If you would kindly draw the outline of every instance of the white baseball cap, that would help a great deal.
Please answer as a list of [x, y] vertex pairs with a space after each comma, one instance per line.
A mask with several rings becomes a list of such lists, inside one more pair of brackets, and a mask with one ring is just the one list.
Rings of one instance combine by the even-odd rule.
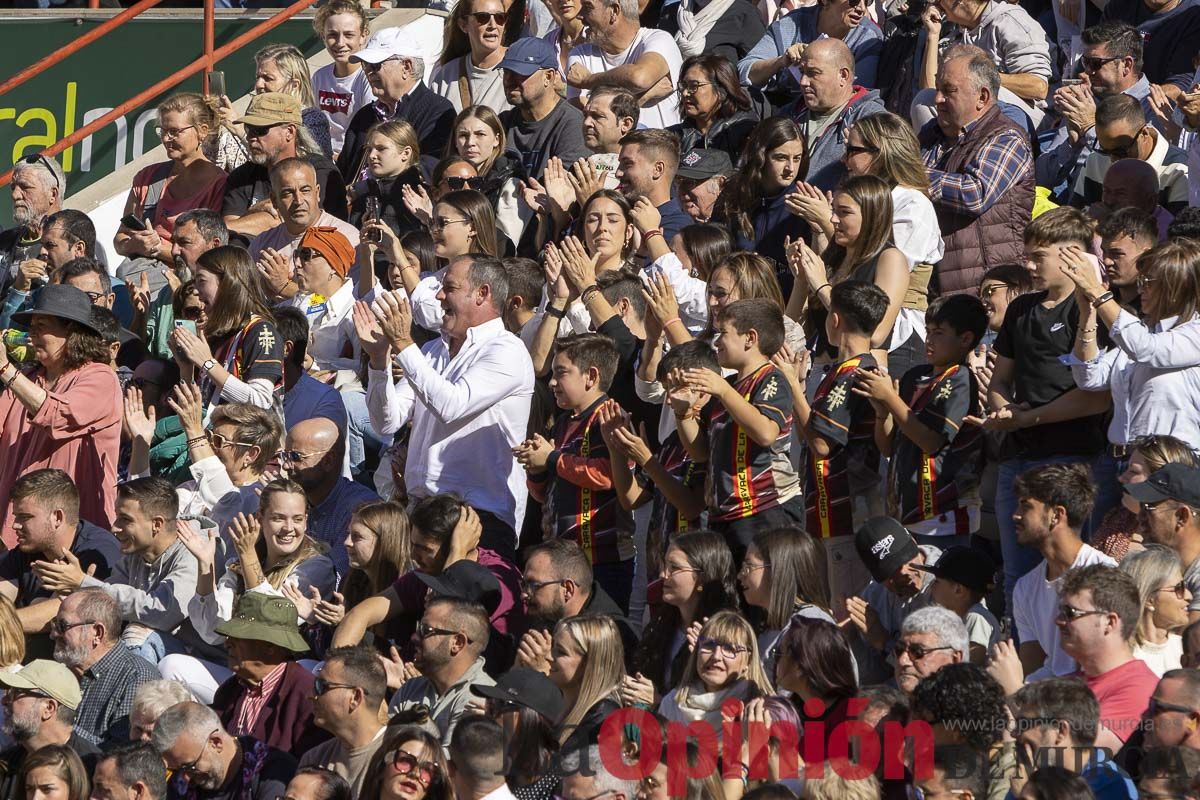
[[351, 60], [373, 64], [379, 64], [392, 57], [424, 58], [425, 47], [417, 37], [402, 27], [393, 27], [380, 30], [373, 35], [363, 49], [351, 56]]

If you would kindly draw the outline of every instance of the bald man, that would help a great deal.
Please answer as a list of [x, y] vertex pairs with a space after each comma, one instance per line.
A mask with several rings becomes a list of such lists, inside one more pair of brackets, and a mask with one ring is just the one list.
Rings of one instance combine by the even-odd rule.
[[1088, 207], [1089, 216], [1101, 221], [1122, 208], [1131, 207], [1145, 212], [1153, 216], [1157, 227], [1159, 241], [1165, 241], [1167, 228], [1174, 216], [1160, 205], [1160, 188], [1158, 171], [1150, 164], [1136, 159], [1123, 159], [1112, 164], [1103, 178], [1101, 199]]
[[845, 151], [846, 129], [861, 117], [886, 110], [878, 92], [854, 84], [855, 68], [854, 56], [844, 41], [830, 38], [817, 40], [806, 47], [799, 64], [801, 76], [799, 82], [803, 104], [798, 101], [794, 110], [796, 123], [804, 129], [809, 149], [810, 163], [807, 182], [824, 191], [833, 190], [847, 174], [843, 159]]
[[342, 477], [342, 469], [345, 445], [337, 426], [331, 420], [321, 417], [300, 421], [288, 431], [284, 455], [288, 476], [304, 489], [309, 505], [308, 534], [330, 546], [329, 554], [342, 576], [348, 572], [349, 564], [344, 543], [352, 512], [360, 505], [380, 499], [376, 494], [360, 484]]

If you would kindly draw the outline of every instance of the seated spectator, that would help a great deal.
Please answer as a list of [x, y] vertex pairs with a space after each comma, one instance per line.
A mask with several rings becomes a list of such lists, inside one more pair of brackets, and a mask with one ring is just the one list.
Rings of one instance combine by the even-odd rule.
[[[713, 223], [713, 217], [725, 186], [734, 174], [733, 159], [722, 150], [696, 149], [682, 152], [676, 176], [675, 192], [679, 204], [695, 223]], [[732, 241], [727, 231], [722, 230], [725, 249], [721, 256], [728, 255], [732, 245]], [[711, 259], [710, 270], [700, 272], [704, 278], [711, 272], [711, 268], [720, 258]], [[694, 234], [697, 226], [689, 224], [680, 230], [692, 229]], [[718, 228], [715, 224], [707, 229], [716, 233]], [[685, 243], [684, 250], [691, 249]]]
[[648, 128], [665, 128], [680, 122], [674, 90], [679, 81], [682, 56], [674, 38], [667, 31], [642, 26], [639, 21], [639, 7], [629, 0], [623, 3], [610, 0], [584, 1], [580, 14], [589, 30], [588, 41], [576, 46], [569, 57], [566, 78], [568, 98], [577, 98], [601, 84], [615, 84], [631, 91], [642, 109], [641, 120]]
[[942, 63], [937, 83], [940, 99], [936, 119], [920, 130], [919, 138], [930, 181], [930, 197], [937, 212], [940, 230], [945, 240], [945, 253], [936, 273], [941, 294], [974, 292], [985, 269], [1004, 263], [1024, 261], [1023, 234], [1032, 212], [1034, 180], [1032, 155], [1027, 134], [1005, 117], [996, 103], [1000, 88], [1000, 74], [989, 56], [977, 49], [953, 49]]
[[568, 710], [559, 725], [560, 750], [565, 753], [596, 743], [604, 720], [621, 705], [620, 690], [626, 675], [624, 667], [625, 653], [617, 625], [611, 617], [588, 614], [561, 620], [555, 625], [550, 653], [549, 678], [561, 691]]
[[184, 92], [170, 97], [158, 106], [158, 131], [168, 157], [167, 161], [145, 167], [135, 175], [123, 213], [142, 221], [143, 229], [130, 229], [122, 224], [114, 239], [114, 250], [127, 259], [117, 267], [116, 277], [124, 281], [140, 282], [140, 274], [145, 272], [150, 291], [157, 294], [166, 284], [162, 265], [173, 265], [173, 234], [176, 221], [181, 214], [196, 209], [220, 208], [228, 175], [204, 156], [203, 145], [218, 130], [216, 116], [201, 95]]
[[384, 741], [385, 726], [379, 720], [379, 709], [386, 700], [387, 675], [374, 650], [364, 647], [342, 647], [329, 651], [313, 685], [312, 711], [314, 724], [332, 735], [331, 739], [304, 752], [300, 759], [300, 768], [313, 767], [333, 772], [348, 782], [352, 799], [360, 796], [369, 763]]
[[774, 21], [753, 49], [737, 63], [739, 77], [744, 85], [763, 87], [780, 105], [799, 98], [801, 94], [799, 83], [801, 74], [798, 68], [808, 45], [825, 38], [842, 40], [852, 52], [854, 66], [852, 70], [858, 83], [873, 88], [877, 82], [876, 70], [884, 38], [881, 29], [869, 15], [865, 2], [861, 9], [857, 0], [825, 0], [815, 5], [798, 8]]
[[678, 168], [680, 150], [678, 137], [670, 131], [637, 130], [628, 134], [622, 139], [616, 175], [620, 190], [649, 200], [659, 211], [662, 236], [669, 243], [681, 229], [693, 221], [683, 210], [673, 193], [675, 175]]
[[230, 733], [236, 736], [249, 736], [286, 752], [305, 752], [328, 738], [328, 734], [313, 724], [314, 677], [312, 671], [293, 660], [310, 647], [297, 629], [297, 609], [289, 600], [256, 591], [248, 591], [240, 596], [230, 619], [216, 626], [215, 631], [225, 637], [225, 647], [232, 676], [217, 689], [211, 704]]
[[1158, 203], [1172, 215], [1188, 205], [1188, 179], [1187, 154], [1170, 144], [1165, 135], [1149, 124], [1140, 103], [1130, 95], [1119, 94], [1101, 99], [1095, 112], [1096, 149], [1088, 158], [1074, 187], [1073, 206], [1086, 207], [1101, 200], [1105, 176], [1111, 165], [1126, 158], [1144, 161], [1154, 168], [1158, 176], [1159, 190]]
[[583, 139], [583, 120], [580, 110], [558, 94], [558, 63], [552, 44], [542, 39], [525, 38], [517, 41], [508, 50], [500, 66], [504, 73], [504, 87], [511, 107], [500, 115], [508, 148], [520, 161], [526, 175], [541, 181], [547, 164], [551, 158], [559, 158], [568, 169], [578, 160], [588, 155]]
[[109, 750], [99, 757], [91, 776], [91, 797], [95, 800], [167, 800], [167, 775], [160, 756], [148, 742], [138, 742]]
[[179, 703], [191, 701], [195, 699], [186, 686], [178, 681], [170, 680], [153, 680], [140, 684], [134, 695], [129, 714], [130, 732], [130, 741], [149, 743], [158, 718], [167, 709]]
[[487, 106], [473, 105], [464, 109], [455, 120], [452, 139], [446, 151], [448, 155], [457, 155], [468, 160], [476, 169], [477, 177], [466, 181], [464, 186], [481, 191], [491, 202], [496, 210], [498, 230], [514, 243], [520, 242], [526, 225], [532, 218], [534, 210], [520, 203], [523, 187], [517, 158], [509, 152], [504, 124], [496, 112]]
[[855, 84], [855, 62], [849, 47], [838, 39], [827, 39], [814, 42], [806, 48], [798, 66], [800, 73], [799, 83], [802, 103], [798, 102], [794, 112], [795, 121], [805, 132], [808, 155], [808, 164], [804, 180], [822, 192], [831, 191], [839, 185], [847, 173], [845, 162], [847, 130], [863, 116], [884, 111], [885, 107], [877, 91]]
[[1184, 582], [1193, 597], [1188, 609], [1190, 621], [1195, 622], [1200, 616], [1200, 601], [1196, 598], [1200, 590], [1200, 517], [1196, 511], [1200, 506], [1200, 470], [1187, 463], [1168, 463], [1150, 475], [1144, 482], [1128, 484], [1126, 490], [1140, 506], [1139, 521], [1142, 534], [1147, 541], [1167, 545], [1178, 553], [1184, 565]]
[[246, 126], [250, 161], [234, 170], [227, 181], [221, 210], [229, 230], [251, 238], [277, 227], [286, 217], [284, 202], [278, 198], [270, 176], [281, 162], [302, 158], [313, 170], [312, 185], [314, 198], [327, 213], [339, 219], [347, 218], [346, 184], [341, 173], [327, 157], [323, 156], [302, 122], [299, 101], [290, 95], [268, 92], [253, 97], [244, 117], [238, 121]]
[[1114, 5], [1104, 5], [1103, 17], [1105, 21], [1117, 21], [1135, 25], [1145, 44], [1144, 61], [1145, 75], [1151, 83], [1157, 85], [1170, 100], [1178, 102], [1181, 93], [1191, 91], [1194, 83], [1191, 79], [1195, 68], [1193, 61], [1193, 44], [1200, 33], [1200, 11], [1194, 3], [1182, 2], [1174, 5], [1158, 3], [1153, 0], [1119, 0]]
[[306, 313], [310, 328], [308, 354], [311, 358], [310, 369], [318, 379], [345, 388], [357, 385], [357, 344], [350, 315], [354, 304], [354, 286], [348, 275], [355, 262], [355, 247], [336, 229], [324, 227], [310, 227], [303, 235], [297, 248], [295, 276], [299, 291], [292, 299], [292, 304]]
[[38, 153], [18, 160], [13, 165], [10, 188], [13, 226], [0, 233], [0, 295], [10, 292], [14, 281], [27, 272], [25, 291], [28, 291], [28, 280], [37, 275], [45, 275], [46, 264], [41, 259], [41, 236], [46, 219], [62, 209], [61, 203], [66, 193], [66, 179], [62, 168], [56, 159]]
[[453, 789], [443, 751], [448, 740], [441, 740], [426, 728], [407, 725], [392, 730], [369, 762], [360, 797], [384, 800], [454, 800]]
[[[936, 797], [944, 794], [959, 797], [983, 798], [988, 796], [989, 781], [987, 773], [989, 766], [983, 756], [971, 749], [961, 745], [937, 745], [927, 757], [929, 768], [924, 776], [914, 777], [912, 790], [924, 797]], [[826, 793], [831, 783], [828, 777], [820, 781], [820, 789], [811, 795], [815, 798], [835, 797]], [[880, 791], [877, 784], [864, 790]], [[1006, 791], [996, 780], [998, 793]], [[849, 784], [842, 791], [854, 791]], [[870, 780], [877, 781], [876, 776], [870, 776]]]
[[1200, 710], [1200, 682], [1194, 669], [1176, 669], [1164, 674], [1154, 689], [1147, 711], [1147, 717], [1150, 722], [1146, 727], [1144, 744], [1149, 748], [1164, 747], [1183, 747], [1194, 751], [1200, 749], [1200, 735], [1193, 723]]
[[100, 752], [96, 745], [75, 730], [73, 723], [81, 701], [81, 695], [76, 677], [64, 665], [48, 660], [39, 659], [31, 662], [15, 672], [0, 672], [0, 686], [4, 687], [3, 703], [5, 714], [5, 724], [18, 744], [0, 753], [0, 765], [4, 766], [0, 778], [0, 796], [10, 800], [24, 797], [23, 767], [29, 756], [45, 747], [55, 745], [66, 746], [93, 767]]
[[[1012, 695], [1010, 704], [1015, 723], [1016, 746], [1029, 763], [1044, 765], [1077, 775], [1097, 797], [1135, 799], [1138, 795], [1129, 776], [1097, 746], [1102, 729], [1101, 712], [1096, 697], [1078, 676], [1031, 682]], [[1014, 788], [1019, 788], [1020, 777], [1014, 783]]]
[[[400, 237], [412, 231], [422, 229], [422, 220], [410, 210], [404, 199], [406, 192], [414, 190], [424, 191], [421, 154], [415, 130], [406, 120], [396, 119], [378, 123], [367, 131], [363, 169], [367, 177], [354, 183], [351, 190], [349, 224], [365, 231], [372, 222], [386, 226], [394, 235]], [[367, 218], [367, 207], [370, 202], [376, 203], [376, 213], [373, 220]]]
[[982, 601], [991, 589], [996, 565], [987, 553], [973, 547], [958, 545], [945, 549], [934, 565], [918, 565], [916, 569], [933, 575], [935, 579], [930, 591], [930, 598], [936, 604], [957, 614], [968, 625], [969, 649], [969, 661], [982, 666], [1001, 635], [999, 623]]
[[450, 101], [456, 114], [473, 105], [487, 106], [498, 114], [509, 108], [500, 65], [505, 55], [504, 32], [509, 16], [508, 6], [501, 0], [468, 0], [456, 5], [446, 21], [445, 41], [441, 55], [429, 79], [429, 86], [433, 92]]
[[599, 745], [592, 743], [574, 750], [564, 750], [560, 767], [562, 781], [560, 790], [563, 800], [581, 800], [601, 794], [613, 800], [634, 800], [640, 793], [639, 784], [635, 781], [616, 777], [605, 765]]
[[78, 679], [82, 698], [74, 721], [76, 732], [99, 746], [106, 747], [130, 740], [130, 712], [134, 695], [140, 685], [158, 678], [157, 668], [121, 644], [121, 615], [116, 601], [101, 590], [92, 588], [75, 592], [63, 599], [56, 617], [50, 624], [51, 636], [55, 640], [54, 657], [74, 673]]
[[1145, 662], [1158, 677], [1181, 666], [1183, 647], [1181, 633], [1188, 624], [1188, 606], [1192, 598], [1183, 579], [1183, 571], [1179, 556], [1169, 548], [1159, 544], [1152, 544], [1140, 551], [1129, 555], [1120, 562], [1120, 569], [1133, 579], [1138, 588], [1141, 605], [1141, 613], [1134, 636], [1133, 656]]
[[923, 680], [949, 665], [969, 662], [969, 640], [965, 624], [957, 614], [939, 606], [930, 605], [913, 611], [904, 618], [892, 653], [895, 659], [895, 682], [900, 689], [911, 694]]
[[[660, 18], [656, 27], [674, 35], [682, 57], [688, 59], [706, 55], [718, 58], [734, 67], [759, 42], [766, 30], [762, 19], [755, 9], [736, 3], [724, 3], [716, 7], [690, 0], [674, 8], [669, 4], [663, 6]], [[733, 81], [738, 83], [735, 69]], [[686, 65], [680, 73], [686, 72]]]
[[470, 690], [473, 685], [494, 685], [494, 681], [484, 670], [483, 652], [488, 645], [489, 629], [486, 610], [477, 603], [443, 596], [434, 598], [428, 602], [417, 630], [417, 649], [413, 663], [422, 676], [406, 681], [393, 698], [390, 707], [393, 713], [409, 710], [415, 706], [426, 706], [431, 720], [438, 729], [443, 746], [448, 745], [458, 722], [472, 696]]
[[341, 431], [347, 429], [347, 411], [337, 390], [332, 387], [313, 378], [306, 369], [309, 325], [305, 314], [299, 308], [284, 308], [274, 310], [279, 334], [283, 342], [284, 399], [283, 404], [285, 429], [290, 429], [306, 419], [323, 418], [333, 421]]
[[233, 736], [224, 729], [220, 717], [211, 708], [187, 701], [171, 707], [160, 716], [150, 742], [173, 775], [168, 787], [168, 799], [177, 800], [193, 796], [199, 800], [271, 800], [283, 796], [287, 783], [296, 770], [296, 758], [249, 736]]
[[1142, 306], [1138, 264], [1142, 256], [1152, 249], [1158, 242], [1158, 233], [1154, 217], [1137, 208], [1127, 207], [1115, 211], [1098, 224], [1096, 233], [1100, 238], [1101, 261], [1108, 285], [1114, 292], [1118, 305], [1140, 316]]
[[55, 278], [67, 263], [78, 258], [95, 259], [97, 254], [96, 245], [96, 229], [91, 219], [85, 213], [72, 209], [62, 209], [44, 219], [41, 237], [39, 257], [22, 262], [24, 269], [19, 269], [7, 294], [4, 305], [0, 313], [0, 326], [8, 327], [16, 312], [29, 309], [37, 292], [33, 290], [34, 283], [58, 282]]
[[719, 150], [727, 154], [732, 163], [740, 158], [745, 140], [758, 121], [758, 117], [751, 109], [751, 98], [738, 81], [737, 74], [730, 61], [709, 53], [690, 56], [683, 64], [678, 88], [679, 106], [683, 121], [669, 128], [680, 137], [680, 154], [695, 149]]
[[78, 754], [68, 746], [52, 744], [43, 747], [25, 759], [20, 781], [25, 788], [25, 798], [35, 797], [40, 794], [57, 796], [66, 800], [84, 800], [89, 797], [90, 768], [86, 767]]
[[483, 797], [494, 794], [498, 798], [514, 798], [506, 783], [507, 764], [505, 757], [503, 730], [497, 722], [483, 715], [469, 715], [456, 728], [448, 749], [451, 781], [457, 797]]
[[47, 590], [32, 567], [33, 562], [58, 560], [69, 553], [87, 570], [100, 580], [106, 580], [120, 558], [119, 545], [109, 532], [81, 519], [79, 515], [80, 497], [78, 489], [67, 473], [56, 468], [28, 471], [15, 481], [10, 492], [16, 547], [0, 557], [0, 593], [14, 605], [25, 634], [38, 634], [45, 631], [58, 612], [60, 599]]
[[406, 119], [416, 132], [421, 153], [440, 153], [449, 139], [455, 111], [451, 103], [428, 88], [423, 80], [426, 74], [423, 56], [427, 46], [403, 28], [384, 28], [373, 35], [364, 48], [350, 57], [351, 63], [361, 63], [376, 99], [353, 115], [346, 130], [342, 149], [337, 162], [340, 170], [352, 182], [360, 181], [366, 150], [366, 134], [376, 123], [394, 119]]
[[603, 188], [615, 189], [617, 184], [615, 175], [622, 138], [638, 127], [640, 112], [636, 99], [628, 90], [605, 84], [597, 87], [590, 92], [583, 108], [583, 144], [591, 153], [585, 164], [577, 162], [572, 171], [577, 180], [585, 168], [601, 183]]
[[351, 0], [333, 0], [320, 7], [313, 18], [313, 28], [322, 39], [333, 62], [314, 71], [311, 79], [318, 106], [328, 120], [332, 157], [336, 159], [342, 148], [345, 131], [351, 119], [358, 110], [374, 101], [367, 75], [360, 62], [352, 61], [351, 57], [363, 46], [369, 35], [368, 17], [361, 5]]
[[793, 120], [773, 115], [759, 123], [745, 142], [745, 158], [728, 182], [716, 205], [715, 216], [728, 224], [734, 236], [735, 248], [759, 254], [775, 261], [778, 283], [784, 297], [790, 297], [795, 278], [787, 264], [784, 242], [789, 238], [794, 241], [811, 236], [809, 224], [792, 211], [788, 203], [788, 196], [796, 191], [796, 183], [805, 175], [807, 160], [804, 132]]
[[524, 796], [533, 791], [557, 789], [559, 777], [552, 765], [558, 750], [556, 731], [557, 722], [566, 710], [561, 693], [557, 686], [540, 672], [531, 669], [515, 668], [502, 675], [495, 686], [472, 685], [472, 693], [485, 699], [485, 713], [500, 723], [503, 730], [502, 739], [506, 761], [508, 785]]
[[11, 490], [19, 476], [41, 468], [62, 468], [81, 491], [79, 517], [107, 529], [113, 520], [121, 412], [121, 387], [110, 364], [110, 348], [94, 325], [88, 296], [75, 287], [55, 283], [42, 289], [30, 311], [17, 314], [17, 322], [32, 327], [31, 344], [39, 365], [27, 375], [10, 362], [7, 347], [0, 347], [0, 382], [7, 390], [0, 398], [0, 450], [7, 454], [0, 465], [0, 509], [3, 543], [10, 548], [17, 544], [13, 526]]
[[824, 722], [823, 745], [829, 753], [830, 738], [841, 722], [849, 719], [851, 705], [859, 690], [856, 667], [849, 643], [833, 621], [813, 616], [796, 616], [779, 642], [774, 659], [775, 675], [769, 675], [779, 693], [791, 692], [791, 704], [802, 726], [814, 722]]
[[1174, 237], [1169, 232], [1173, 222], [1173, 215], [1160, 205], [1159, 177], [1152, 164], [1132, 158], [1114, 162], [1105, 173], [1099, 201], [1091, 204], [1087, 210], [1089, 216], [1099, 221], [1103, 221], [1116, 211], [1125, 208], [1131, 208], [1150, 216], [1156, 229], [1158, 243]]
[[269, 44], [256, 52], [254, 56], [256, 71], [253, 91], [255, 95], [271, 92], [289, 95], [300, 101], [303, 125], [319, 148], [314, 154], [329, 158], [333, 153], [329, 120], [320, 106], [315, 92], [306, 58], [298, 48], [289, 44]]
[[[1036, 103], [1045, 99], [1052, 70], [1048, 40], [1045, 32], [1023, 7], [992, 0], [968, 0], [964, 2], [930, 4], [922, 17], [926, 34], [922, 59], [920, 86], [924, 89], [942, 88], [938, 78], [939, 42], [944, 21], [955, 25], [947, 41], [950, 46], [961, 44], [980, 47], [999, 72], [1000, 89], [992, 94], [992, 99], [1016, 105], [1029, 117], [1035, 128], [1043, 116]], [[918, 97], [913, 105], [922, 103]]]
[[304, 490], [308, 503], [308, 530], [311, 537], [329, 548], [328, 555], [340, 575], [348, 569], [345, 540], [351, 514], [359, 505], [379, 499], [376, 493], [342, 476], [342, 466], [345, 456], [345, 439], [330, 419], [315, 418], [302, 421], [288, 431], [284, 448], [290, 478]]
[[[1190, 446], [1175, 437], [1160, 435], [1136, 441], [1130, 447], [1126, 469], [1117, 479], [1124, 486], [1146, 481], [1149, 476], [1169, 463], [1179, 463], [1191, 467], [1200, 466], [1197, 456]], [[1121, 504], [1106, 514], [1103, 522], [1093, 535], [1093, 541], [1097, 541], [1097, 549], [1120, 562], [1125, 556], [1143, 549], [1145, 540], [1140, 519], [1140, 505], [1127, 490], [1121, 496]]]

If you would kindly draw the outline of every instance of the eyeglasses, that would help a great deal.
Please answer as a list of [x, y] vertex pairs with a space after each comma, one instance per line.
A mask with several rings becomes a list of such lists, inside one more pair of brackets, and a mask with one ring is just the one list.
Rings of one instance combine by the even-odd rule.
[[23, 164], [36, 165], [41, 164], [50, 172], [55, 182], [55, 187], [61, 191], [61, 185], [59, 182], [58, 175], [52, 163], [52, 159], [44, 154], [40, 153], [28, 156], [21, 160]]
[[711, 654], [715, 653], [721, 658], [725, 660], [733, 660], [743, 653], [749, 653], [748, 647], [720, 641], [707, 637], [699, 640], [697, 644], [697, 650], [703, 654]]
[[185, 306], [181, 311], [181, 315], [183, 319], [196, 321], [204, 314], [202, 306]]
[[251, 443], [238, 441], [230, 439], [208, 428], [204, 434], [210, 445], [215, 449], [223, 449], [230, 446], [252, 447], [256, 445]]
[[699, 89], [705, 86], [710, 86], [715, 85], [711, 82], [693, 81], [686, 81], [678, 84], [678, 89], [681, 94], [694, 94], [699, 91]]
[[1185, 599], [1188, 588], [1184, 580], [1180, 580], [1179, 582], [1171, 586], [1160, 587], [1156, 592], [1160, 592], [1169, 591], [1174, 593], [1177, 598], [1181, 600]]
[[1091, 616], [1108, 614], [1109, 612], [1102, 610], [1086, 610], [1078, 609], [1068, 605], [1062, 605], [1059, 609], [1056, 618], [1069, 624], [1081, 618]]
[[844, 149], [847, 157], [860, 154], [876, 154], [879, 152], [877, 148], [862, 146], [858, 146], [846, 144]]
[[1147, 716], [1152, 717], [1156, 716], [1164, 712], [1172, 712], [1188, 714], [1196, 713], [1196, 709], [1181, 705], [1164, 702], [1152, 697], [1149, 702], [1147, 709]]
[[398, 774], [405, 775], [411, 775], [425, 787], [429, 787], [440, 774], [437, 765], [431, 762], [420, 761], [411, 754], [399, 749], [388, 754], [387, 759]]
[[204, 745], [196, 758], [190, 762], [180, 765], [176, 771], [183, 773], [195, 773], [197, 770], [197, 766], [206, 751], [212, 737], [218, 733], [219, 729], [214, 729], [205, 739]]
[[663, 572], [666, 577], [672, 577], [677, 574], [684, 573], [697, 573], [702, 571], [698, 569], [684, 566], [665, 565]]
[[247, 124], [245, 125], [246, 135], [248, 139], [252, 137], [256, 138], [260, 138], [266, 135], [273, 128], [285, 123], [279, 123], [275, 125], [261, 126]]
[[1087, 72], [1095, 72], [1102, 68], [1105, 64], [1115, 61], [1123, 60], [1124, 56], [1102, 57], [1083, 56], [1079, 59], [1081, 64]]
[[473, 188], [478, 181], [477, 177], [448, 176], [443, 179], [450, 189], [456, 191]]
[[1141, 511], [1147, 514], [1152, 514], [1169, 501], [1167, 499], [1151, 502], [1143, 502], [1139, 503]]
[[92, 621], [84, 621], [72, 623], [67, 623], [63, 620], [59, 618], [55, 618], [49, 623], [50, 632], [60, 637], [64, 635], [69, 630], [78, 627], [94, 624]]
[[894, 657], [898, 660], [907, 652], [913, 662], [917, 662], [921, 661], [931, 653], [938, 651], [951, 650], [956, 649], [950, 646], [928, 647], [919, 644], [913, 643], [898, 642], [893, 648]]
[[475, 22], [481, 26], [488, 24], [489, 20], [494, 20], [498, 26], [506, 26], [509, 16], [508, 12], [474, 12], [469, 15]]
[[1113, 160], [1120, 160], [1132, 157], [1136, 152], [1138, 141], [1145, 132], [1147, 128], [1143, 127], [1136, 132], [1130, 140], [1126, 143], [1113, 148], [1103, 148], [1098, 143], [1094, 151], [1106, 156]]
[[562, 579], [542, 581], [528, 581], [523, 578], [519, 579], [519, 586], [522, 594], [531, 594], [546, 586], [553, 585], [560, 585], [566, 582]]
[[104, 293], [94, 292], [88, 291], [84, 291], [84, 293], [88, 298], [90, 303], [95, 304], [97, 301], [106, 296]]
[[438, 217], [433, 220], [431, 226], [431, 230], [441, 230], [452, 224], [461, 223], [470, 223], [470, 220], [466, 219], [449, 219]]
[[349, 684], [331, 682], [319, 677], [314, 679], [314, 696], [318, 697], [322, 696], [332, 690], [337, 689], [356, 689], [360, 687]]
[[1007, 290], [1011, 288], [1010, 286], [1004, 283], [993, 283], [991, 285], [981, 288], [979, 293], [980, 299], [987, 299], [997, 292], [1003, 290]]
[[437, 636], [452, 636], [463, 635], [469, 644], [472, 640], [460, 632], [454, 631], [434, 627], [424, 622], [420, 622], [417, 627], [417, 631], [419, 635], [423, 640]]
[[758, 564], [754, 564], [748, 561], [743, 563], [738, 574], [743, 574], [752, 572], [769, 567], [769, 563], [765, 562]]
[[1138, 289], [1141, 290], [1145, 288], [1145, 286], [1156, 281], [1158, 277], [1154, 276], [1150, 276], [1139, 274], [1136, 279], [1136, 284]]
[[[195, 124], [180, 128], [162, 128], [160, 125], [155, 127], [156, 134], [162, 141], [175, 140], [181, 136], [187, 130], [195, 128]], [[247, 126], [248, 133], [251, 126]]]
[[283, 460], [291, 462], [298, 462], [313, 456], [319, 456], [328, 452], [332, 447], [321, 450], [309, 452], [305, 452], [296, 450], [282, 450], [279, 455]]

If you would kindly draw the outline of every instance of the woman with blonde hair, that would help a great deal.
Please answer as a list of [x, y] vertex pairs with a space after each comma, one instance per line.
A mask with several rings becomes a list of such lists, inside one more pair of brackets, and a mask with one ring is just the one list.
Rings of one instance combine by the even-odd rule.
[[1182, 631], [1188, 624], [1188, 607], [1192, 598], [1183, 576], [1183, 565], [1178, 554], [1165, 545], [1149, 544], [1142, 551], [1131, 554], [1121, 561], [1119, 568], [1130, 576], [1138, 586], [1141, 612], [1133, 639], [1133, 657], [1143, 660], [1159, 678], [1168, 671], [1180, 668], [1183, 652]]
[[174, 264], [171, 246], [175, 220], [180, 214], [195, 209], [220, 208], [228, 175], [205, 156], [204, 145], [217, 133], [218, 121], [215, 111], [200, 94], [182, 93], [169, 97], [159, 105], [157, 130], [167, 155], [167, 161], [145, 167], [134, 176], [123, 214], [136, 217], [145, 225], [139, 230], [121, 225], [114, 238], [114, 250], [131, 260], [118, 268], [118, 277], [125, 278], [146, 270], [152, 278], [151, 290], [156, 291], [166, 284], [158, 269], [148, 270], [152, 263], [133, 264], [139, 259], [150, 259], [170, 265]]
[[433, 92], [449, 100], [457, 113], [476, 105], [487, 106], [499, 113], [511, 108], [500, 67], [506, 51], [504, 33], [510, 17], [504, 0], [461, 0], [446, 21], [443, 52], [430, 76], [429, 87]]
[[25, 800], [87, 800], [90, 792], [88, 772], [78, 754], [69, 745], [45, 745], [26, 756], [22, 764], [22, 772], [19, 787]]
[[[731, 254], [720, 261], [709, 276], [707, 293], [708, 313], [709, 320], [706, 339], [715, 335], [715, 319], [726, 306], [735, 301], [745, 299], [769, 299], [785, 309], [784, 300], [774, 265], [764, 256], [755, 252], [740, 251]], [[784, 314], [785, 344], [796, 353], [805, 347], [805, 335], [802, 327], [791, 316]]]
[[274, 92], [287, 94], [297, 98], [301, 104], [301, 116], [304, 126], [315, 141], [323, 155], [329, 158], [333, 153], [328, 119], [317, 105], [307, 61], [302, 53], [293, 44], [268, 44], [255, 53], [256, 73], [254, 93]]
[[[345, 542], [350, 570], [341, 583], [340, 593], [334, 592], [330, 602], [323, 602], [315, 610], [319, 619], [326, 624], [335, 625], [344, 617], [346, 610], [390, 587], [398, 577], [413, 568], [411, 560], [411, 525], [404, 507], [397, 503], [380, 501], [365, 504], [353, 512]], [[381, 625], [379, 630], [374, 631], [380, 644], [387, 640]]]
[[563, 752], [570, 752], [580, 746], [595, 742], [599, 729], [606, 717], [620, 706], [620, 691], [625, 675], [623, 642], [616, 624], [609, 616], [586, 614], [564, 619], [557, 623], [552, 634], [549, 677], [562, 691], [565, 703], [569, 710], [560, 724], [560, 740]]
[[367, 235], [372, 229], [372, 222], [367, 216], [369, 198], [376, 198], [378, 224], [385, 225], [396, 238], [422, 227], [422, 223], [404, 201], [404, 190], [422, 187], [424, 183], [418, 137], [409, 121], [397, 119], [377, 123], [367, 133], [362, 163], [359, 173], [368, 176], [352, 185], [350, 203], [350, 224], [361, 229]]

